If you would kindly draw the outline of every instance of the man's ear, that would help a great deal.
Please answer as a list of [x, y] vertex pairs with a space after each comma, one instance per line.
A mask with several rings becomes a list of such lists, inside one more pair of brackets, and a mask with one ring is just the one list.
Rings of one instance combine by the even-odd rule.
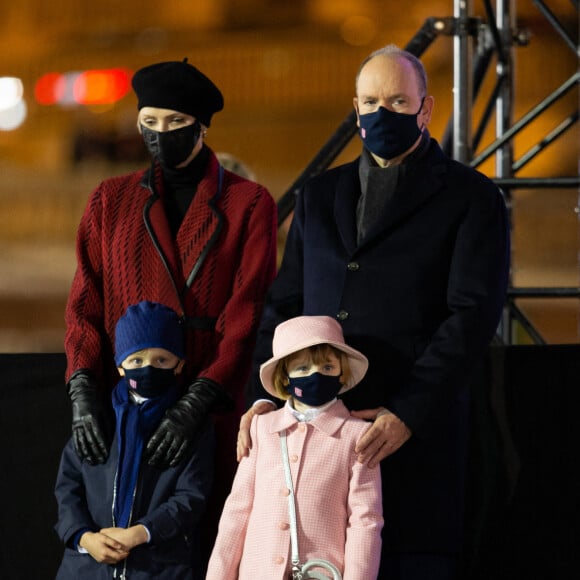
[[117, 366], [117, 369], [119, 373], [121, 376], [125, 376], [125, 371], [123, 367], [119, 366], [118, 368]]
[[358, 99], [357, 97], [353, 97], [353, 106], [355, 110], [357, 121], [357, 126], [360, 127], [359, 115], [358, 106]]
[[175, 369], [175, 373], [176, 375], [180, 373], [181, 373], [182, 370], [185, 364], [185, 360], [181, 360]]
[[422, 107], [419, 115], [419, 119], [421, 127], [425, 127], [430, 123], [433, 109], [434, 105], [434, 96], [425, 96]]

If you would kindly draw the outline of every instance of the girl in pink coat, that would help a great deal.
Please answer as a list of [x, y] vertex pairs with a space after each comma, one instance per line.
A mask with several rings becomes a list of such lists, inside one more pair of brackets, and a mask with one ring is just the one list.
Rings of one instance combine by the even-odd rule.
[[291, 477], [295, 496], [298, 543], [301, 563], [314, 559], [324, 559], [336, 565], [344, 580], [375, 580], [378, 572], [383, 522], [380, 471], [359, 463], [354, 450], [357, 441], [368, 428], [368, 424], [352, 417], [337, 395], [354, 387], [366, 373], [368, 362], [364, 355], [345, 344], [341, 328], [337, 320], [324, 316], [302, 316], [282, 322], [275, 330], [273, 341], [273, 357], [260, 367], [260, 377], [265, 389], [276, 397], [287, 400], [285, 406], [277, 411], [254, 416], [251, 427], [252, 448], [248, 456], [242, 459], [220, 520], [218, 535], [210, 560], [206, 580], [254, 580], [258, 578], [286, 580], [291, 577], [291, 531], [288, 498], [291, 492], [286, 482], [279, 435], [286, 433]]

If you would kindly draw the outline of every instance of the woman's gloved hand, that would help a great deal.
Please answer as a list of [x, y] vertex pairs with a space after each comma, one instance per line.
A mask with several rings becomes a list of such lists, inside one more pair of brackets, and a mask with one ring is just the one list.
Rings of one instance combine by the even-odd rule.
[[206, 378], [197, 378], [187, 389], [184, 395], [170, 408], [166, 412], [158, 427], [149, 440], [146, 451], [149, 464], [160, 468], [177, 465], [185, 456], [192, 446], [198, 431], [202, 428], [211, 412], [224, 412], [233, 409], [233, 402], [230, 396], [215, 382]]
[[108, 455], [108, 451], [103, 428], [103, 407], [96, 382], [88, 370], [81, 369], [72, 375], [67, 385], [67, 391], [72, 403], [72, 432], [73, 442], [77, 456], [91, 464], [105, 463]]

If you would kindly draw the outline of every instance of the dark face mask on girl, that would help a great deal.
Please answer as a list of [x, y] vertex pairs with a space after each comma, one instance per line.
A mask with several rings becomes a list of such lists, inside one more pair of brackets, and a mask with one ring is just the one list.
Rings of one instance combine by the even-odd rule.
[[330, 401], [336, 397], [343, 386], [340, 380], [340, 376], [330, 376], [316, 372], [308, 376], [302, 377], [289, 377], [289, 383], [287, 390], [290, 395], [306, 405], [313, 406], [320, 406]]
[[412, 147], [422, 133], [417, 123], [418, 116], [423, 106], [424, 99], [422, 99], [420, 109], [414, 114], [397, 113], [381, 106], [374, 112], [359, 116], [359, 134], [366, 148], [382, 159], [392, 159], [400, 155]]
[[151, 398], [160, 396], [166, 393], [167, 389], [176, 384], [176, 375], [175, 373], [176, 367], [168, 369], [156, 367], [149, 365], [133, 369], [124, 369], [126, 379], [130, 391], [134, 391], [140, 396], [146, 398]]
[[156, 159], [164, 166], [171, 168], [175, 168], [188, 158], [199, 139], [201, 131], [201, 125], [197, 120], [192, 124], [171, 131], [157, 132], [141, 124], [141, 130], [145, 145], [151, 155]]

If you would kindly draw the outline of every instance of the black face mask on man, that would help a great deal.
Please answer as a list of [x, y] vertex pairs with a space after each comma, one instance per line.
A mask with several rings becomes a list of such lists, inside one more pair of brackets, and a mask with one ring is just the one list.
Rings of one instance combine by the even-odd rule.
[[141, 130], [145, 145], [150, 154], [164, 166], [171, 168], [175, 168], [182, 163], [188, 158], [199, 139], [201, 132], [201, 124], [197, 120], [192, 124], [174, 130], [161, 132], [153, 130], [141, 124]]
[[417, 122], [418, 116], [423, 106], [424, 99], [422, 99], [420, 109], [414, 114], [397, 113], [381, 106], [374, 112], [359, 116], [359, 134], [366, 148], [382, 159], [392, 159], [400, 155], [412, 147], [422, 133]]

